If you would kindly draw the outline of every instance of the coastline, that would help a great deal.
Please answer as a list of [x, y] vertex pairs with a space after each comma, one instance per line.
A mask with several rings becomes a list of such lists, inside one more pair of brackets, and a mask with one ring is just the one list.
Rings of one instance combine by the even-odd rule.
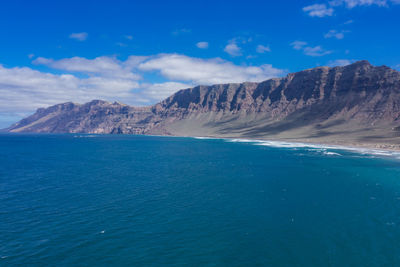
[[[229, 142], [248, 143], [252, 143], [257, 145], [281, 148], [303, 148], [324, 149], [348, 151], [363, 154], [367, 154], [385, 157], [400, 159], [400, 145], [387, 143], [368, 143], [346, 142], [347, 141], [339, 142], [329, 142], [331, 141], [314, 142], [306, 139], [270, 138], [259, 138], [231, 136], [223, 136], [207, 135], [201, 136], [183, 135], [161, 134], [137, 134], [137, 136], [171, 137], [181, 138], [206, 139], [224, 140]], [[1, 132], [1, 134], [11, 135], [32, 134], [46, 135], [49, 134], [70, 134], [75, 136], [73, 137], [92, 137], [106, 135], [116, 135], [114, 134], [88, 133], [19, 133]], [[130, 134], [121, 134], [124, 135], [132, 135]]]
[[225, 140], [231, 142], [252, 143], [263, 146], [275, 147], [284, 148], [310, 148], [321, 149], [340, 150], [358, 153], [363, 154], [367, 154], [379, 156], [395, 158], [400, 160], [400, 147], [396, 145], [391, 144], [361, 143], [350, 143], [316, 142], [312, 142], [306, 141], [299, 139], [293, 139], [289, 140], [285, 139], [261, 139], [242, 137], [227, 137], [205, 136], [185, 136], [188, 137], [198, 139], [216, 139]]

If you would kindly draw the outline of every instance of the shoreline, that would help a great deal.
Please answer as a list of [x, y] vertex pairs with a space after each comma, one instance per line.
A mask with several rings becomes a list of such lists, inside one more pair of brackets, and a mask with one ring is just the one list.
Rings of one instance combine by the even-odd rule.
[[[210, 139], [225, 140], [230, 142], [249, 143], [254, 143], [263, 146], [275, 147], [280, 148], [308, 148], [323, 149], [340, 150], [364, 154], [367, 154], [395, 158], [400, 160], [400, 148], [383, 148], [377, 144], [372, 144], [344, 143], [340, 144], [328, 142], [311, 142], [300, 140], [270, 139], [261, 139], [238, 137], [226, 137], [204, 136], [185, 136], [190, 138], [199, 139]], [[383, 145], [392, 147], [395, 145], [385, 144], [381, 144]]]
[[[178, 135], [170, 135], [166, 134], [162, 135], [150, 134], [122, 134], [120, 135], [133, 136], [144, 136], [185, 138], [202, 139], [208, 139], [223, 140], [231, 142], [246, 143], [254, 143], [263, 146], [282, 148], [304, 148], [327, 149], [348, 151], [363, 154], [367, 154], [388, 157], [400, 159], [400, 144], [398, 145], [386, 143], [371, 143], [341, 142], [314, 142], [303, 139], [286, 139], [288, 138], [276, 139], [273, 138], [269, 139], [246, 137], [222, 136], [200, 136]], [[89, 133], [19, 133], [1, 132], [0, 134], [11, 135], [22, 135], [26, 134], [28, 135], [32, 134], [37, 135], [61, 135], [65, 134], [70, 135], [86, 135], [92, 137], [96, 136], [117, 135], [119, 134]]]

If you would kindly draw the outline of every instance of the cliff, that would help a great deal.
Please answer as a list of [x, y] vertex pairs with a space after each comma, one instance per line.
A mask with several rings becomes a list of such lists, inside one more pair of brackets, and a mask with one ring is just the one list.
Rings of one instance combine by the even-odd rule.
[[330, 142], [383, 143], [396, 146], [400, 141], [400, 72], [385, 66], [372, 66], [368, 61], [360, 61], [344, 67], [320, 67], [289, 74], [283, 78], [277, 78], [258, 83], [223, 84], [208, 86], [202, 86], [181, 90], [163, 101], [153, 106], [141, 108], [115, 103], [97, 100], [85, 104], [63, 103], [44, 109], [38, 109], [35, 114], [11, 126], [7, 131], [14, 132], [84, 133], [154, 134], [164, 135], [238, 137], [298, 140], [316, 142]]

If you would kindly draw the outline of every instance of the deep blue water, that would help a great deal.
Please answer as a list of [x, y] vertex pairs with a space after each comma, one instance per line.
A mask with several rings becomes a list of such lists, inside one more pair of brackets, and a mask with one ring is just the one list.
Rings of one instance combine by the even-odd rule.
[[27, 266], [147, 266], [400, 266], [400, 160], [388, 158], [380, 158], [343, 151], [334, 151], [337, 155], [326, 150], [305, 148], [276, 148], [246, 143], [237, 143], [220, 140], [202, 140], [187, 138], [109, 135], [0, 135], [0, 266], [22, 265]]

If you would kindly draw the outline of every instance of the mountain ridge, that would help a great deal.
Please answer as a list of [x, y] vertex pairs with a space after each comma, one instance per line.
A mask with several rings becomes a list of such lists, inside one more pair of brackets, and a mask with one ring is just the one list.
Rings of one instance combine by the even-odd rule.
[[68, 102], [37, 110], [34, 114], [9, 127], [6, 131], [13, 132], [80, 133], [158, 134], [163, 135], [233, 137], [269, 139], [304, 140], [313, 142], [362, 143], [383, 143], [397, 146], [399, 142], [400, 122], [400, 72], [385, 66], [374, 66], [364, 60], [342, 67], [319, 67], [288, 74], [285, 78], [274, 78], [261, 82], [252, 82], [221, 84], [207, 86], [201, 85], [191, 88], [181, 90], [155, 105], [144, 107], [135, 107], [119, 103], [96, 100], [83, 104]]

